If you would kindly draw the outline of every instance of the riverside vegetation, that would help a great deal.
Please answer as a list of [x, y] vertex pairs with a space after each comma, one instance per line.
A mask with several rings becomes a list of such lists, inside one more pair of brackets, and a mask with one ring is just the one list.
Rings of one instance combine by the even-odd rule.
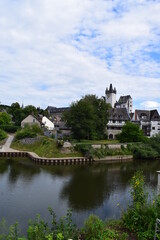
[[[125, 155], [132, 155], [136, 159], [147, 159], [160, 158], [160, 133], [150, 138], [142, 137], [141, 142], [137, 142], [137, 140], [134, 142], [131, 140], [135, 140], [136, 133], [130, 135], [132, 136], [128, 139], [127, 149], [122, 144], [121, 149], [109, 149], [107, 144], [112, 142], [107, 140], [77, 141], [73, 141], [74, 148], [72, 146], [70, 153], [61, 153], [61, 146], [63, 146], [63, 142], [57, 145], [56, 141], [52, 138], [45, 137], [41, 128], [36, 125], [31, 126], [27, 126], [23, 129], [19, 129], [16, 133], [15, 137], [15, 141], [12, 143], [11, 147], [19, 150], [31, 151], [36, 153], [42, 157], [76, 157], [85, 156], [93, 158], [102, 158], [106, 156]], [[37, 140], [30, 142], [33, 144], [27, 143], [29, 144], [24, 144], [22, 140], [26, 138], [35, 139]], [[0, 140], [6, 138], [6, 133], [2, 130], [0, 130]], [[94, 149], [91, 144], [102, 144], [102, 147], [99, 149]], [[123, 140], [122, 134], [121, 139], [123, 143], [126, 138], [125, 136]], [[113, 140], [113, 143], [118, 143], [118, 140]], [[123, 134], [123, 129], [122, 132]]]
[[[84, 222], [84, 226], [80, 229], [72, 222], [72, 213], [69, 209], [65, 216], [58, 220], [57, 219], [55, 214], [49, 206], [49, 211], [51, 215], [51, 223], [45, 222], [38, 214], [34, 221], [29, 220], [29, 225], [26, 233], [26, 237], [22, 236], [20, 232], [19, 224], [17, 223], [8, 228], [6, 223], [3, 218], [0, 225], [0, 240], [66, 240], [71, 239], [76, 240], [80, 239], [93, 240], [128, 240], [132, 239], [137, 240], [148, 240], [153, 239], [155, 232], [155, 224], [156, 220], [160, 215], [160, 195], [155, 195], [152, 197], [149, 196], [145, 188], [145, 179], [142, 172], [138, 172], [131, 178], [130, 185], [131, 202], [128, 206], [127, 211], [122, 211], [122, 215], [120, 220], [111, 220], [107, 222], [102, 221], [100, 218], [94, 215], [90, 215], [88, 219]], [[160, 239], [160, 235], [156, 235], [157, 239]], [[118, 203], [116, 207], [120, 207]]]

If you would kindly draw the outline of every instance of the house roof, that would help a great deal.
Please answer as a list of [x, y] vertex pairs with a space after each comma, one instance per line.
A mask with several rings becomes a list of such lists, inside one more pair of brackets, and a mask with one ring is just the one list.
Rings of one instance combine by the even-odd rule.
[[112, 108], [114, 109], [109, 109], [109, 120], [116, 120], [129, 121], [130, 119], [130, 117], [126, 108]]
[[139, 117], [139, 120], [148, 121], [156, 121], [160, 120], [160, 118], [159, 114], [157, 110], [135, 110], [135, 120], [138, 120]]
[[71, 107], [66, 107], [58, 108], [50, 106], [48, 106], [46, 110], [50, 113], [61, 113], [69, 110], [70, 108]]
[[118, 103], [119, 104], [123, 104], [128, 103], [126, 102], [130, 99], [132, 99], [130, 95], [125, 95], [127, 96], [120, 96]]

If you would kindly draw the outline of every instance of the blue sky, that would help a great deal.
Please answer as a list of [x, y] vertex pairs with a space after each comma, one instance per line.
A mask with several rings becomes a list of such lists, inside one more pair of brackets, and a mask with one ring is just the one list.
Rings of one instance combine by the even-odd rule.
[[99, 97], [104, 95], [105, 90], [111, 82], [117, 90], [117, 101], [120, 95], [131, 95], [133, 99], [134, 109], [152, 109], [156, 108], [160, 111], [160, 1], [151, 0], [59, 0], [0, 0], [0, 102], [3, 104], [10, 104], [17, 101], [26, 105], [31, 104], [45, 108], [49, 105], [58, 107], [69, 106], [71, 102], [76, 101], [86, 94], [95, 94]]

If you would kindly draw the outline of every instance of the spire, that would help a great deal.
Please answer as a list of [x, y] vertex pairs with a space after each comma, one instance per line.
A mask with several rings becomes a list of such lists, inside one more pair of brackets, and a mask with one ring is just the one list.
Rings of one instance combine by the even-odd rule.
[[116, 88], [114, 86], [114, 90], [112, 84], [110, 84], [109, 90], [107, 87], [105, 92], [106, 94], [111, 93], [115, 93], [116, 95]]

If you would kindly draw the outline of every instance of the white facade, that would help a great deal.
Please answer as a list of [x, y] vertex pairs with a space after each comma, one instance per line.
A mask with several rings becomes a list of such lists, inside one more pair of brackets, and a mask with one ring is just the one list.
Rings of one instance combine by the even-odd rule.
[[150, 137], [151, 137], [159, 133], [160, 133], [160, 121], [151, 121], [150, 135]]
[[107, 95], [106, 93], [105, 100], [106, 98], [106, 103], [110, 104], [113, 109], [116, 102], [116, 94], [114, 93], [108, 93]]
[[42, 119], [42, 122], [48, 130], [54, 130], [54, 123], [50, 121], [47, 117], [44, 116]]
[[111, 83], [109, 89], [107, 87], [105, 93], [105, 97], [106, 103], [110, 104], [112, 108], [114, 108], [116, 101], [116, 91], [115, 87], [114, 90]]

